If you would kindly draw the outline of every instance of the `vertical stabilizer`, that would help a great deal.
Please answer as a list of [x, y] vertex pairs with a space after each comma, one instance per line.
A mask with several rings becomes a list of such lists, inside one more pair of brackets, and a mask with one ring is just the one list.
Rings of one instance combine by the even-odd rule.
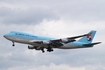
[[89, 32], [87, 36], [85, 36], [78, 40], [79, 42], [90, 43], [91, 43], [94, 38], [94, 37], [96, 33], [97, 32], [93, 30]]

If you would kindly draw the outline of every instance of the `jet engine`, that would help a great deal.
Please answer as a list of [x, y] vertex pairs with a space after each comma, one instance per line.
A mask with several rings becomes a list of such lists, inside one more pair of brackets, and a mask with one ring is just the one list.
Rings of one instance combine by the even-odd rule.
[[37, 48], [35, 45], [35, 50], [41, 50], [41, 47], [37, 46]]
[[42, 43], [47, 45], [51, 43], [48, 41], [42, 41]]
[[65, 38], [60, 40], [64, 43], [67, 43], [72, 42], [77, 40]]
[[28, 49], [35, 49], [35, 47], [33, 46], [28, 46]]
[[41, 50], [41, 47], [35, 46], [28, 46], [28, 50], [29, 49]]

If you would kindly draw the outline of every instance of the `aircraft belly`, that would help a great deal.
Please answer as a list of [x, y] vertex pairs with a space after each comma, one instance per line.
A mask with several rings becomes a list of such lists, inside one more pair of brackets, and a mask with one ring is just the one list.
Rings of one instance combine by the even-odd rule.
[[70, 49], [79, 48], [83, 48], [81, 46], [77, 46], [68, 44], [63, 44], [65, 45], [58, 48], [63, 49]]
[[18, 39], [14, 40], [15, 42], [24, 43], [29, 43], [29, 39], [25, 39], [17, 38]]
[[34, 40], [32, 39], [23, 38], [17, 37], [9, 37], [8, 40], [19, 43], [27, 44], [35, 46], [42, 46], [46, 48], [47, 48], [47, 45], [43, 45], [35, 43], [30, 42], [30, 40]]

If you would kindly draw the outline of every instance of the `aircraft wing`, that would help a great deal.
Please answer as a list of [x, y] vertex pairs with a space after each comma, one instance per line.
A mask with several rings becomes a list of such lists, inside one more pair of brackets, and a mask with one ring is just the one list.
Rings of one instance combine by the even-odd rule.
[[82, 37], [87, 35], [88, 34], [83, 34], [85, 35], [82, 35], [71, 37], [64, 38], [60, 39], [48, 40], [32, 40], [29, 42], [40, 44], [50, 44], [51, 46], [58, 47], [63, 46], [63, 43], [67, 43], [71, 42], [76, 41], [75, 39]]
[[63, 38], [61, 39], [49, 40], [53, 42], [58, 42], [67, 43], [71, 42], [76, 41], [75, 39], [88, 35], [89, 34], [83, 34], [85, 35], [81, 35], [72, 37]]

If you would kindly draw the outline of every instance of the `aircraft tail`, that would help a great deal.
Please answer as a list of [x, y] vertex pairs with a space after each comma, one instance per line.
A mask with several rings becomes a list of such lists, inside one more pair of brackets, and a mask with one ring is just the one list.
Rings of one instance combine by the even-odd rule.
[[78, 40], [79, 42], [90, 43], [91, 43], [94, 38], [94, 37], [96, 33], [97, 32], [93, 30], [91, 31], [86, 35], [88, 36], [85, 36]]

